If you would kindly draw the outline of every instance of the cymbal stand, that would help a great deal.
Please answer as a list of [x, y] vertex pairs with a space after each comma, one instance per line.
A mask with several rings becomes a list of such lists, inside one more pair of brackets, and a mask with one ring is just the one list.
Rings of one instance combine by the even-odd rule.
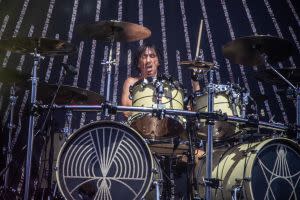
[[37, 49], [35, 49], [34, 58], [34, 62], [31, 77], [31, 100], [29, 122], [28, 132], [27, 145], [26, 165], [25, 176], [25, 189], [24, 200], [28, 200], [29, 198], [30, 186], [31, 166], [32, 155], [33, 145], [33, 136], [34, 132], [35, 120], [34, 110], [36, 106], [37, 85], [38, 83], [37, 70], [39, 63], [41, 59], [41, 55], [37, 53]]
[[250, 95], [248, 91], [241, 91], [241, 96], [242, 94], [241, 101], [241, 117], [244, 118], [246, 117], [246, 108], [249, 103], [249, 99]]
[[108, 106], [106, 106], [110, 101], [110, 96], [111, 82], [112, 66], [116, 64], [116, 61], [112, 59], [112, 51], [114, 42], [114, 38], [113, 36], [110, 42], [109, 60], [107, 61], [102, 61], [101, 64], [106, 66], [107, 81], [106, 90], [105, 101], [104, 108], [105, 118], [108, 118], [109, 114], [109, 111]]
[[160, 181], [159, 180], [155, 180], [154, 182], [153, 180], [153, 184], [155, 187], [155, 199], [158, 200], [160, 199]]
[[296, 138], [299, 143], [300, 141], [300, 130], [299, 132], [300, 124], [300, 88], [298, 85], [297, 87], [295, 86], [281, 74], [273, 67], [268, 63], [267, 55], [265, 54], [261, 54], [264, 60], [264, 64], [269, 68], [285, 82], [291, 87], [294, 92], [294, 93], [296, 97], [296, 131], [297, 135]]
[[[160, 109], [162, 109], [163, 108], [162, 99], [164, 92], [163, 84], [163, 80], [159, 79], [158, 78], [155, 82], [156, 96], [156, 101], [157, 107], [155, 108]], [[159, 112], [155, 113], [159, 116], [156, 116], [160, 119], [163, 119], [164, 117], [164, 112], [162, 111], [163, 112]]]
[[233, 113], [233, 115], [237, 116], [238, 115], [237, 110], [236, 108], [238, 104], [240, 99], [240, 95], [239, 92], [237, 92], [233, 85], [230, 85], [228, 89], [229, 102], [230, 102]]
[[14, 108], [16, 103], [17, 97], [16, 95], [15, 97], [15, 86], [11, 86], [10, 93], [10, 99], [9, 97], [10, 103], [10, 118], [8, 126], [9, 131], [8, 134], [8, 138], [6, 151], [7, 155], [6, 162], [6, 171], [4, 179], [4, 188], [7, 189], [8, 187], [9, 170], [11, 161], [12, 161], [12, 146], [11, 141], [12, 143], [12, 137], [13, 129], [15, 128], [14, 121]]
[[[207, 183], [211, 182], [212, 177], [212, 173], [213, 153], [213, 138], [214, 120], [210, 119], [207, 120], [208, 126], [208, 130], [206, 148], [206, 176], [205, 181], [206, 179], [205, 190], [205, 199], [207, 200], [211, 200], [212, 198], [212, 192], [211, 187], [213, 187], [209, 184]], [[213, 74], [214, 70], [212, 69], [208, 72], [210, 72], [210, 75], [208, 89], [208, 113], [212, 113], [214, 109], [214, 91], [215, 89], [213, 83]]]
[[195, 200], [199, 198], [199, 194], [193, 192], [193, 188], [195, 188], [195, 192], [197, 190], [197, 186], [198, 186], [197, 180], [195, 176], [194, 170], [195, 162], [195, 147], [198, 146], [193, 144], [196, 144], [196, 133], [194, 125], [192, 121], [193, 120], [187, 120], [187, 129], [189, 146], [188, 157], [187, 179], [188, 181], [188, 196]]
[[65, 127], [64, 127], [62, 131], [64, 135], [65, 139], [69, 137], [69, 136], [72, 132], [72, 117], [73, 115], [72, 110], [67, 110], [66, 113], [66, 122], [67, 122]]

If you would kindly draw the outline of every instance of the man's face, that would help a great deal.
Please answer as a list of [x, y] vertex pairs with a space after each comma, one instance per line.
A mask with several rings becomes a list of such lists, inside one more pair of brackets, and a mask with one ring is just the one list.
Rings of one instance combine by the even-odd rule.
[[141, 55], [138, 62], [138, 67], [140, 70], [142, 77], [152, 77], [157, 76], [158, 67], [159, 65], [159, 61], [156, 53], [154, 49], [152, 48], [147, 47], [146, 49]]

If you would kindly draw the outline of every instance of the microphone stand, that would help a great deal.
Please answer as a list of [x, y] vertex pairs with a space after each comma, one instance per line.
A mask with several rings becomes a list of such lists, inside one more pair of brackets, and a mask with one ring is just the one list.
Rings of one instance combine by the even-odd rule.
[[[61, 87], [64, 80], [66, 74], [68, 73], [66, 68], [64, 68], [64, 72], [60, 78], [57, 85], [57, 89], [56, 90], [49, 106], [47, 109], [48, 109], [47, 113], [41, 128], [34, 136], [36, 136], [43, 133], [49, 120], [50, 120], [50, 125], [47, 129], [47, 135], [50, 134], [50, 135], [54, 133], [53, 132], [51, 129], [51, 125], [53, 120], [52, 113], [52, 111], [54, 107], [55, 101]], [[52, 191], [51, 189], [50, 193], [49, 195], [48, 193], [48, 197], [52, 199], [54, 198], [55, 193], [51, 193]], [[51, 180], [52, 172], [50, 173], [48, 173], [48, 179], [47, 177], [48, 183], [52, 181]], [[53, 162], [52, 156], [49, 156], [51, 160], [51, 161], [49, 162]], [[50, 163], [49, 166], [52, 166], [52, 164]], [[50, 155], [51, 153], [51, 149], [49, 153]], [[67, 135], [64, 132], [65, 136]], [[53, 139], [53, 136], [50, 138]], [[50, 144], [53, 145], [53, 143]], [[51, 186], [49, 187], [51, 188]]]
[[43, 133], [43, 132], [45, 128], [49, 118], [52, 110], [54, 106], [55, 100], [62, 85], [63, 81], [65, 77], [66, 72], [67, 73], [65, 69], [63, 74], [60, 78], [58, 82], [56, 91], [55, 92], [49, 107], [48, 106], [48, 110], [42, 126], [41, 128], [35, 135], [36, 137], [39, 133]]

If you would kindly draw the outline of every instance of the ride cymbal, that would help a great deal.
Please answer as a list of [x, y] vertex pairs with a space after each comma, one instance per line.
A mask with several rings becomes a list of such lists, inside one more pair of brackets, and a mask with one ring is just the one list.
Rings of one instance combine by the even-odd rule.
[[92, 24], [84, 24], [79, 26], [77, 30], [78, 34], [82, 36], [88, 37], [96, 40], [105, 41], [131, 42], [144, 39], [150, 37], [151, 33], [151, 31], [147, 28], [143, 26], [137, 24], [126, 22], [117, 21], [113, 20], [108, 20], [110, 21], [102, 21]]
[[265, 35], [257, 35], [253, 36], [249, 36], [236, 39], [224, 45], [222, 49], [224, 56], [229, 59], [232, 63], [245, 65], [246, 66], [252, 66], [264, 64], [263, 54], [267, 55], [267, 61], [270, 63], [275, 63], [286, 59], [291, 56], [295, 49], [293, 45], [287, 40], [281, 38]]
[[77, 50], [76, 49], [73, 45], [64, 41], [46, 38], [38, 38], [20, 37], [17, 37], [8, 39], [2, 40], [0, 40], [0, 50], [2, 50], [11, 51], [15, 53], [26, 54], [32, 54], [37, 53], [44, 56], [55, 56], [69, 54], [73, 53]]

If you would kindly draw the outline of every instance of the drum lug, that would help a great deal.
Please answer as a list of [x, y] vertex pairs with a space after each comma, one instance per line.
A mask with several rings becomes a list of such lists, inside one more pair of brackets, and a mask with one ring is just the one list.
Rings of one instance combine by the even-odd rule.
[[144, 141], [146, 144], [150, 144], [150, 143], [149, 139], [144, 139]]
[[132, 94], [133, 92], [133, 86], [131, 84], [129, 87], [129, 96], [128, 97], [131, 101], [133, 98]]
[[222, 188], [221, 183], [222, 180], [220, 179], [215, 178], [207, 179], [209, 178], [204, 178], [203, 180], [205, 185], [210, 186], [212, 188], [218, 189]]
[[242, 181], [251, 182], [251, 177], [245, 177], [243, 178], [239, 179], [241, 178], [236, 178], [235, 181], [236, 181], [236, 185], [241, 185], [242, 183]]

